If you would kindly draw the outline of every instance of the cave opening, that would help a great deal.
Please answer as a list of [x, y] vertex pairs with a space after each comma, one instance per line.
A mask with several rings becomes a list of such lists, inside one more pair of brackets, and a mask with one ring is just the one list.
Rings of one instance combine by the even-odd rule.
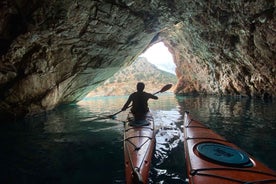
[[[148, 90], [153, 91], [159, 91], [160, 85], [171, 84], [175, 85], [177, 83], [177, 79], [175, 71], [176, 70], [176, 66], [174, 62], [172, 53], [171, 53], [166, 45], [162, 42], [157, 42], [144, 51], [133, 63], [126, 67], [122, 68], [115, 74], [89, 93], [86, 97], [109, 96], [118, 96], [127, 95], [135, 91], [137, 82], [144, 82]], [[170, 91], [172, 92], [174, 90], [174, 86]]]
[[155, 65], [158, 69], [171, 73], [175, 75], [175, 72], [176, 66], [173, 60], [173, 56], [171, 52], [169, 50], [167, 46], [165, 46], [164, 42], [158, 42], [147, 49], [144, 53], [139, 56], [141, 57], [145, 57], [151, 64]]

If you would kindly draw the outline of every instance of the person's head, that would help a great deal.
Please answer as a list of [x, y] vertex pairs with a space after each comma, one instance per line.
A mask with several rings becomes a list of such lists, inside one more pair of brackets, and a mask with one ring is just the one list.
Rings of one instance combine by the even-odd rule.
[[138, 82], [137, 85], [137, 90], [138, 92], [142, 92], [144, 90], [145, 86], [145, 84], [141, 82]]

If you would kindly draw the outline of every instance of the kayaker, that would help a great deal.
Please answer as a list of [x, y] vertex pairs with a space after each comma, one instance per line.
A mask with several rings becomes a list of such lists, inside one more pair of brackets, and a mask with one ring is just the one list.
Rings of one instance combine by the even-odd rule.
[[158, 97], [152, 94], [145, 92], [144, 93], [145, 84], [141, 82], [138, 82], [136, 88], [137, 86], [137, 92], [132, 93], [129, 97], [127, 101], [121, 110], [124, 111], [128, 108], [131, 102], [132, 102], [132, 106], [131, 111], [133, 114], [136, 120], [139, 119], [143, 118], [146, 113], [149, 112], [148, 103], [147, 103], [149, 99], [158, 99]]

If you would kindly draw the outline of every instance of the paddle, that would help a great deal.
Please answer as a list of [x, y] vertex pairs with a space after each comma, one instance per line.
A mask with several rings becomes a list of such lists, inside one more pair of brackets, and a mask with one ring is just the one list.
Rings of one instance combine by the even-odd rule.
[[[160, 91], [154, 93], [153, 95], [156, 95], [158, 93], [162, 93], [168, 90], [172, 87], [172, 84], [168, 84], [164, 86], [160, 89], [162, 90], [158, 90]], [[124, 110], [121, 110], [113, 114], [108, 116], [109, 118], [114, 119], [115, 119], [115, 116], [123, 111]], [[133, 106], [131, 105], [127, 107], [127, 109]]]

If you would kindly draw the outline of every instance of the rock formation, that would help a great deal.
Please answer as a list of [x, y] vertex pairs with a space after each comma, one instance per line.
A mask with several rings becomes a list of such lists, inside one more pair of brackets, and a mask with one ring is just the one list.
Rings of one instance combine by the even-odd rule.
[[276, 75], [276, 26], [275, 1], [267, 1], [263, 2], [259, 1], [198, 1], [193, 3], [194, 12], [191, 11], [191, 7], [183, 6], [183, 10], [188, 15], [182, 18], [181, 22], [160, 33], [174, 54], [179, 79], [177, 93], [201, 92], [206, 93], [240, 95], [244, 96], [268, 98], [275, 97]]
[[176, 76], [173, 74], [159, 69], [154, 65], [150, 63], [145, 57], [138, 57], [131, 65], [122, 69], [116, 73], [110, 78], [105, 81], [102, 85], [98, 87], [94, 90], [88, 93], [87, 97], [104, 96], [120, 96], [129, 95], [137, 90], [136, 87], [137, 82], [141, 82], [145, 83], [145, 91], [151, 93], [157, 92], [164, 86], [167, 84], [173, 84], [172, 88], [165, 92], [174, 92], [174, 86], [177, 82]]
[[175, 93], [193, 93], [228, 94], [268, 98], [276, 96], [275, 90], [276, 48], [275, 42], [276, 36], [275, 0], [238, 1], [234, 0], [187, 0], [183, 1], [169, 0], [38, 0], [1, 0], [0, 5], [0, 110], [2, 115], [23, 116], [51, 109], [62, 103], [76, 102], [81, 99], [90, 91], [100, 85], [117, 71], [133, 62], [147, 47], [159, 41], [163, 41], [170, 49], [173, 54], [177, 69], [178, 84]]

